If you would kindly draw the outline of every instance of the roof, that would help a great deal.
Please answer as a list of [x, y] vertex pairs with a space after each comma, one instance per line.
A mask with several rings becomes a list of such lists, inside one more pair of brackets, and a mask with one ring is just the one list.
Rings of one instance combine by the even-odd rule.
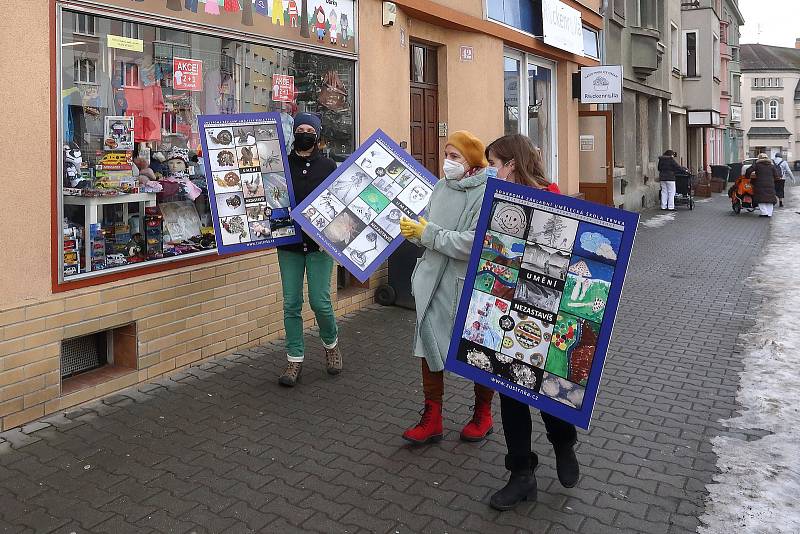
[[753, 138], [787, 138], [792, 134], [784, 127], [751, 127], [748, 131], [747, 136]]
[[800, 71], [800, 49], [756, 44], [742, 44], [740, 48], [741, 68], [742, 72], [749, 71]]

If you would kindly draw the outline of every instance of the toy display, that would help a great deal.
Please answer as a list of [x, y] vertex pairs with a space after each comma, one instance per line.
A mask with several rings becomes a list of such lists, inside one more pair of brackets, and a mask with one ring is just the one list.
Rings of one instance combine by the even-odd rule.
[[446, 368], [583, 428], [588, 428], [638, 221], [639, 215], [515, 184], [492, 179], [488, 182], [469, 265], [456, 317]]

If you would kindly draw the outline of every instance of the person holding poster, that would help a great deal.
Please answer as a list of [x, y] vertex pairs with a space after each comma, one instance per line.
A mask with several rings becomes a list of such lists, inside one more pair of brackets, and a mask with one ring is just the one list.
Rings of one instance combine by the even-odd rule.
[[[529, 406], [510, 397], [500, 394], [502, 421], [508, 452], [505, 458], [505, 467], [511, 472], [508, 484], [490, 498], [490, 507], [500, 510], [509, 510], [524, 500], [536, 500], [537, 486], [534, 472], [538, 464], [538, 457], [531, 449], [532, 425]], [[486, 154], [489, 165], [497, 170], [497, 178], [507, 181], [560, 194], [558, 186], [545, 178], [545, 167], [539, 151], [528, 137], [518, 134], [500, 137], [486, 148]], [[558, 479], [564, 487], [575, 487], [579, 476], [579, 466], [573, 448], [578, 439], [575, 426], [544, 412], [540, 412], [547, 431], [547, 437], [555, 450]]]
[[[284, 302], [284, 320], [287, 350], [287, 367], [279, 379], [280, 384], [289, 387], [295, 386], [300, 377], [304, 358], [303, 322], [302, 316], [304, 272], [307, 279], [309, 302], [319, 326], [320, 337], [325, 349], [327, 372], [332, 375], [340, 373], [343, 365], [341, 352], [338, 346], [338, 329], [331, 300], [330, 283], [333, 267], [333, 259], [314, 242], [304, 231], [301, 244], [278, 246], [278, 255]], [[334, 161], [322, 155], [318, 147], [321, 130], [321, 120], [317, 115], [303, 112], [294, 117], [294, 139], [293, 148], [288, 158], [296, 202], [301, 202], [323, 182], [337, 167]]]
[[[405, 238], [426, 249], [412, 275], [412, 289], [416, 302], [417, 321], [413, 354], [421, 360], [424, 397], [424, 410], [419, 423], [405, 431], [402, 437], [415, 445], [440, 441], [443, 435], [442, 404], [444, 385], [444, 366], [453, 327], [455, 309], [463, 284], [488, 175], [483, 143], [469, 132], [459, 131], [452, 134], [445, 147], [444, 178], [435, 185], [427, 210], [428, 220], [421, 216], [418, 221], [405, 218], [401, 220], [401, 233]], [[494, 391], [480, 384], [474, 384], [475, 404], [473, 417], [461, 432], [461, 439], [467, 441], [482, 441], [493, 429], [491, 407]]]

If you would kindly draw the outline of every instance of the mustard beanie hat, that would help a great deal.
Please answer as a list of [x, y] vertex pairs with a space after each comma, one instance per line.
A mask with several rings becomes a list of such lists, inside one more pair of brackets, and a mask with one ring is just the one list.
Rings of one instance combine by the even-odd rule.
[[450, 135], [446, 144], [455, 147], [465, 158], [470, 168], [476, 168], [474, 167], [484, 168], [488, 166], [488, 162], [485, 156], [485, 145], [476, 137], [468, 131], [456, 131]]

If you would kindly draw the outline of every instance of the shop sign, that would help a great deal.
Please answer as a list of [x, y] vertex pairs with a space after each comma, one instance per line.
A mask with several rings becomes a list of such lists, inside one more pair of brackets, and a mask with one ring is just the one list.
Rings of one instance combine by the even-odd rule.
[[108, 48], [112, 48], [125, 50], [139, 52], [143, 52], [144, 48], [144, 44], [143, 40], [113, 35], [107, 35], [107, 44]]
[[193, 0], [94, 0], [94, 3], [123, 8], [134, 14], [140, 13], [172, 21], [185, 27], [192, 27], [194, 31], [202, 31], [202, 27], [218, 28], [286, 41], [292, 41], [307, 46], [319, 47], [346, 53], [355, 53], [357, 40], [355, 0], [233, 0], [200, 2]]
[[382, 131], [378, 130], [349, 158], [338, 167], [327, 179], [293, 210], [292, 215], [306, 233], [361, 282], [365, 282], [405, 240], [400, 233], [400, 220], [404, 217], [415, 219], [426, 209], [437, 179]]
[[474, 59], [474, 48], [471, 46], [460, 46], [460, 60], [463, 62], [472, 62]]
[[273, 74], [272, 79], [272, 101], [279, 102], [293, 102], [295, 98], [295, 93], [294, 76], [288, 75]]
[[456, 314], [446, 365], [446, 369], [575, 425], [588, 429], [609, 344], [639, 218], [637, 214], [496, 179], [488, 179], [465, 279]]
[[203, 78], [202, 61], [198, 60], [179, 58], [173, 58], [173, 74], [174, 90], [203, 91]]
[[732, 123], [740, 123], [742, 119], [742, 106], [731, 106], [730, 121]]
[[544, 43], [580, 56], [584, 56], [583, 28], [580, 11], [566, 5], [559, 0], [542, 0], [542, 14]]
[[579, 137], [580, 151], [592, 152], [595, 151], [595, 135], [580, 135]]
[[599, 104], [622, 103], [623, 70], [621, 65], [607, 65], [596, 67], [583, 67], [580, 69], [581, 89], [581, 95], [580, 99], [581, 103]]

